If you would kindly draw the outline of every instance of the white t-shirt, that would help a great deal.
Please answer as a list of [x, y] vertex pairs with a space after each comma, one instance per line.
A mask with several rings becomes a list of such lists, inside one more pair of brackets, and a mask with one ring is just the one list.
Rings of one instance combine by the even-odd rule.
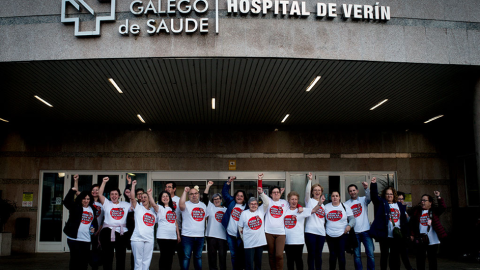
[[241, 214], [245, 208], [245, 205], [238, 204], [237, 203], [233, 209], [232, 209], [229, 220], [227, 228], [227, 233], [232, 236], [237, 237], [238, 225], [237, 225], [240, 218]]
[[393, 238], [393, 225], [391, 219], [392, 221], [392, 218], [395, 223], [395, 227], [401, 228], [400, 227], [400, 216], [401, 214], [397, 203], [393, 203], [395, 204], [389, 204], [390, 209], [390, 213], [388, 225], [388, 236], [389, 238]]
[[254, 213], [249, 210], [243, 211], [238, 222], [238, 226], [243, 228], [243, 236], [244, 248], [253, 248], [266, 245], [267, 244], [265, 235], [264, 226], [264, 221], [265, 213], [261, 205]]
[[368, 206], [366, 203], [366, 198], [364, 197], [358, 197], [356, 201], [351, 199], [345, 202], [344, 204], [346, 207], [350, 207], [355, 218], [356, 223], [354, 227], [355, 233], [358, 233], [368, 231], [370, 228], [370, 224], [368, 218]]
[[103, 205], [99, 202], [94, 202], [93, 206], [95, 207], [96, 211], [96, 216], [98, 224], [99, 227], [103, 225], [104, 216], [104, 212]]
[[[114, 204], [109, 200], [105, 198], [103, 206], [104, 208], [105, 216], [104, 223], [111, 225], [126, 225], [126, 222], [127, 214], [130, 210], [131, 204], [126, 202], [119, 202], [118, 204]], [[115, 231], [120, 233], [120, 229], [118, 226]], [[124, 228], [124, 232], [128, 231], [128, 230], [125, 226]]]
[[[428, 214], [428, 210], [424, 210], [422, 211], [422, 215], [420, 218], [419, 229], [421, 234], [428, 234], [429, 241], [429, 245], [441, 244], [440, 243], [440, 241], [435, 231], [431, 225], [430, 225], [430, 232], [429, 230], [428, 232], [428, 225], [430, 218]], [[431, 221], [430, 221], [430, 224], [433, 222]]]
[[[318, 211], [310, 215], [307, 219], [305, 228], [305, 232], [317, 235], [325, 236], [325, 207], [323, 204]], [[318, 201], [314, 198], [310, 198], [306, 206], [308, 208], [312, 209], [318, 205]]]
[[177, 238], [176, 225], [175, 223], [177, 219], [175, 211], [174, 211], [169, 207], [167, 207], [159, 206], [159, 210], [157, 214], [157, 219], [158, 225], [157, 234], [156, 238], [161, 239], [165, 239], [176, 240]]
[[327, 218], [326, 227], [326, 234], [331, 237], [338, 237], [344, 234], [345, 229], [348, 224], [347, 217], [349, 216], [353, 216], [352, 210], [348, 207], [343, 208], [342, 204], [341, 202], [338, 206], [334, 206], [331, 202], [325, 206], [326, 220]]
[[205, 236], [210, 237], [226, 240], [226, 231], [224, 227], [221, 222], [224, 214], [226, 210], [226, 208], [222, 206], [220, 207], [215, 207], [214, 203], [209, 203], [207, 207], [206, 216], [207, 217], [208, 217], [207, 227], [206, 231]]
[[182, 230], [181, 234], [184, 236], [193, 237], [204, 237], [205, 231], [205, 224], [206, 206], [203, 202], [199, 202], [195, 204], [190, 201], [187, 201], [185, 210], [181, 212], [182, 214]]
[[304, 227], [305, 219], [311, 216], [312, 208], [304, 208], [304, 211], [300, 214], [298, 213], [298, 209], [292, 210], [289, 208], [285, 211], [286, 213], [284, 219], [285, 230], [286, 234], [286, 245], [300, 245], [305, 244], [304, 235]]
[[174, 210], [176, 214], [177, 222], [180, 230], [182, 227], [181, 228], [182, 221], [182, 216], [181, 211], [179, 207], [179, 203], [180, 197], [179, 197], [175, 195], [172, 199], [174, 208], [173, 210]]
[[268, 196], [269, 202], [268, 209], [266, 214], [265, 221], [265, 232], [270, 234], [279, 235], [285, 235], [284, 218], [286, 210], [289, 206], [288, 201], [281, 199], [275, 202]]
[[89, 207], [85, 208], [84, 206], [83, 210], [82, 219], [78, 230], [77, 237], [78, 238], [72, 238], [67, 236], [68, 239], [73, 240], [84, 242], [91, 242], [90, 228], [94, 217], [92, 209]]
[[156, 214], [153, 208], [147, 209], [140, 203], [137, 203], [134, 212], [135, 228], [130, 240], [133, 241], [150, 242], [154, 242], [154, 226], [156, 222]]

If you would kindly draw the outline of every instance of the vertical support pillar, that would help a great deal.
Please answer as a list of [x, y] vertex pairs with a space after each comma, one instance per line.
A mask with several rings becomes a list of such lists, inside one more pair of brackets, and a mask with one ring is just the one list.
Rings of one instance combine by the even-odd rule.
[[[473, 117], [474, 131], [475, 149], [475, 153], [477, 168], [477, 180], [480, 188], [480, 78], [475, 86], [473, 109], [474, 116]], [[478, 195], [480, 196], [480, 190]]]

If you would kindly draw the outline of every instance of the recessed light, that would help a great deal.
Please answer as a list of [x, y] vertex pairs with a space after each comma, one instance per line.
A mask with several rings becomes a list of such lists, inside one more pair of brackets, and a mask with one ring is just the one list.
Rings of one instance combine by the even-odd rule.
[[317, 76], [310, 84], [306, 90], [306, 92], [309, 92], [315, 85], [321, 77], [322, 76]]
[[140, 114], [137, 114], [137, 116], [142, 123], [147, 123], [145, 121]]
[[435, 120], [444, 116], [445, 115], [439, 115], [437, 116], [432, 118], [424, 122], [425, 124]]
[[123, 93], [123, 92], [116, 83], [113, 79], [114, 78], [110, 78], [108, 79], [110, 83], [114, 86], [119, 93]]
[[215, 98], [212, 98], [212, 109], [215, 109]]
[[275, 128], [274, 131], [277, 132], [278, 130], [278, 128]]
[[0, 118], [0, 120], [5, 122], [9, 122], [10, 121]]
[[384, 103], [388, 101], [388, 99], [384, 99], [384, 100], [380, 102], [371, 108], [369, 109], [372, 110], [373, 110], [378, 107]]
[[282, 123], [284, 123], [289, 116], [289, 114], [287, 114], [281, 122]]
[[34, 97], [36, 98], [45, 104], [50, 107], [54, 107], [53, 106], [38, 96], [36, 94]]

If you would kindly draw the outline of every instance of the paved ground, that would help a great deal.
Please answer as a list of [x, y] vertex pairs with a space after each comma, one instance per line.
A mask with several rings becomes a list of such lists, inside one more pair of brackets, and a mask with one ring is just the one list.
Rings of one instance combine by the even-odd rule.
[[[0, 269], [5, 270], [13, 269], [17, 270], [50, 269], [68, 269], [69, 253], [37, 253], [35, 254], [17, 254], [7, 257], [0, 257]], [[439, 270], [455, 269], [462, 270], [469, 270], [480, 269], [480, 263], [472, 261], [466, 261], [438, 258]], [[158, 261], [159, 259], [159, 254], [155, 252], [150, 269], [159, 269]], [[347, 270], [352, 270], [354, 269], [352, 256], [347, 255]], [[263, 263], [262, 269], [269, 270], [267, 254], [264, 254], [262, 263]], [[324, 254], [323, 257], [324, 261], [323, 265], [323, 269], [328, 269], [328, 254]], [[208, 270], [208, 266], [206, 254], [203, 255], [203, 269]], [[177, 258], [174, 258], [173, 270], [180, 270]], [[376, 268], [380, 270], [379, 263], [380, 259], [378, 254], [376, 254]], [[130, 264], [130, 257], [127, 253], [127, 264]], [[414, 264], [415, 260], [412, 256], [410, 261]], [[231, 266], [227, 262], [227, 269], [231, 269]], [[304, 262], [306, 262], [306, 254], [304, 254]], [[189, 269], [193, 269], [193, 265], [191, 265]], [[227, 259], [230, 260], [229, 254]], [[287, 269], [285, 264], [284, 269]]]

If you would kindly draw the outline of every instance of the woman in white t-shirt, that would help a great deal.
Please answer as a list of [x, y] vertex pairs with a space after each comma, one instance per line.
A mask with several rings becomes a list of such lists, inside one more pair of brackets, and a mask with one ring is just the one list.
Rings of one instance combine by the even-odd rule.
[[[308, 270], [322, 270], [322, 252], [326, 238], [325, 229], [325, 212], [324, 205], [307, 219], [305, 229], [305, 241], [307, 249], [307, 258]], [[305, 196], [305, 207], [312, 208], [316, 206], [322, 198], [325, 200], [323, 193], [323, 187], [319, 184], [312, 185], [312, 174], [309, 172], [308, 177], [309, 180], [306, 187]]]
[[102, 230], [100, 233], [100, 240], [103, 252], [103, 269], [108, 270], [112, 269], [113, 260], [114, 254], [116, 259], [116, 269], [125, 269], [126, 245], [127, 241], [129, 241], [123, 233], [127, 232], [126, 223], [127, 215], [132, 205], [129, 203], [119, 201], [121, 194], [118, 188], [110, 190], [110, 197], [111, 201], [104, 197], [103, 194], [106, 184], [109, 180], [109, 178], [104, 176], [102, 184], [99, 190], [99, 199], [103, 206], [104, 214], [104, 221]]
[[304, 227], [305, 219], [316, 213], [323, 205], [324, 197], [322, 196], [316, 206], [312, 208], [305, 207], [302, 213], [298, 213], [298, 206], [299, 195], [296, 191], [292, 191], [287, 196], [289, 207], [286, 211], [286, 214], [284, 218], [284, 222], [286, 234], [286, 238], [285, 251], [287, 259], [287, 267], [289, 270], [293, 270], [296, 264], [297, 270], [303, 269], [303, 258], [302, 260], [303, 247], [305, 243], [304, 234]]
[[157, 213], [157, 220], [158, 224], [157, 235], [157, 242], [159, 246], [160, 252], [159, 265], [162, 269], [169, 270], [172, 268], [173, 257], [175, 254], [176, 247], [178, 243], [181, 243], [181, 239], [176, 215], [175, 207], [169, 191], [162, 191], [159, 196], [160, 200], [160, 204]]
[[325, 206], [326, 228], [326, 238], [330, 253], [329, 262], [329, 268], [334, 270], [338, 259], [340, 270], [344, 270], [346, 265], [345, 252], [345, 247], [347, 238], [347, 234], [355, 224], [355, 219], [353, 213], [349, 207], [345, 207], [340, 200], [340, 195], [338, 191], [332, 191], [331, 196], [332, 202]]
[[248, 202], [249, 209], [242, 212], [237, 225], [244, 244], [245, 262], [245, 270], [261, 270], [263, 248], [267, 243], [264, 228], [264, 223], [265, 213], [268, 209], [269, 203], [269, 199], [263, 192], [263, 188], [259, 187], [257, 189], [259, 195], [263, 202], [261, 207], [258, 206], [258, 201], [255, 197], [251, 197]]
[[[158, 211], [158, 206], [154, 201], [152, 195], [152, 189], [148, 189], [147, 194], [143, 193], [141, 199], [141, 203], [137, 203], [137, 199], [134, 193], [131, 191], [130, 199], [132, 207], [134, 210], [134, 216], [135, 228], [130, 239], [131, 243], [134, 260], [134, 270], [147, 270], [149, 269], [153, 253], [154, 243], [154, 226], [156, 222], [156, 214]], [[132, 190], [135, 190], [137, 182], [135, 179], [132, 183]]]

